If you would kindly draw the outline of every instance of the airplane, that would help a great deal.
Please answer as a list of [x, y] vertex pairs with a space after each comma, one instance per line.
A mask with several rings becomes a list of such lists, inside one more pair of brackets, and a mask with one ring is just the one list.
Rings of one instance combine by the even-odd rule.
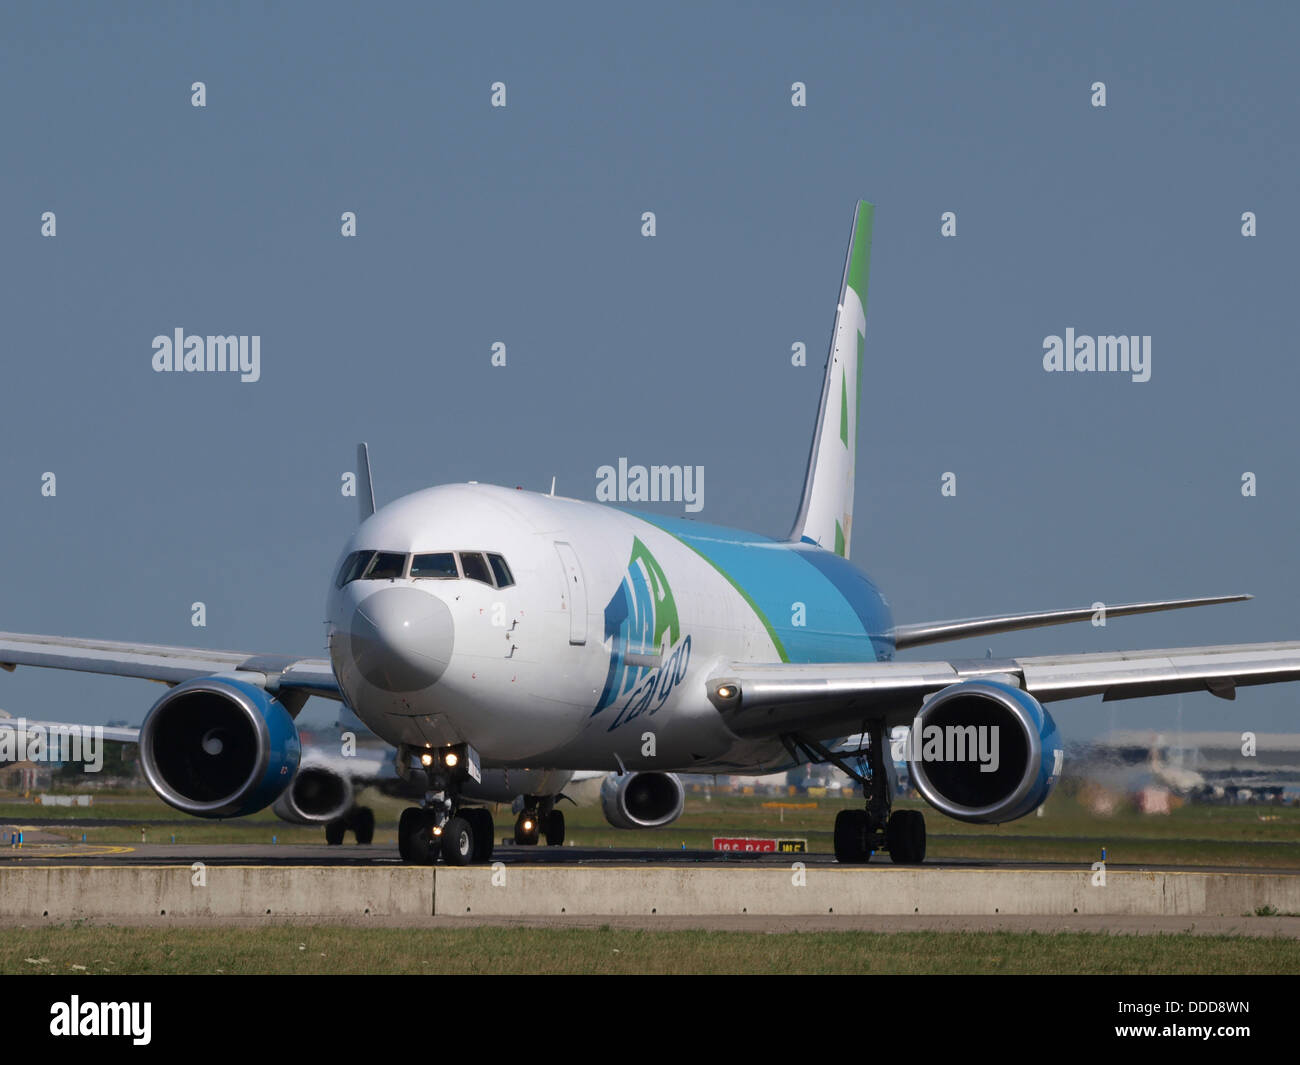
[[[855, 207], [801, 501], [789, 536], [781, 540], [689, 519], [475, 482], [428, 487], [376, 508], [367, 445], [358, 447], [359, 525], [344, 546], [326, 596], [328, 658], [306, 658], [0, 632], [0, 665], [72, 669], [160, 681], [171, 686], [149, 709], [139, 735], [141, 762], [152, 789], [174, 808], [201, 817], [233, 817], [275, 803], [298, 773], [301, 749], [294, 719], [310, 695], [340, 700], [394, 750], [395, 772], [422, 798], [400, 814], [397, 849], [406, 862], [482, 863], [492, 856], [494, 827], [486, 802], [518, 802], [515, 841], [563, 840], [563, 816], [555, 804], [576, 772], [606, 773], [601, 799], [611, 823], [630, 828], [670, 823], [683, 808], [679, 772], [759, 774], [811, 761], [834, 763], [861, 785], [864, 806], [836, 814], [833, 853], [842, 864], [862, 864], [880, 851], [902, 865], [924, 861], [927, 831], [921, 810], [892, 810], [894, 760], [887, 752], [894, 727], [911, 726], [908, 766], [914, 787], [939, 813], [972, 823], [1003, 823], [1030, 814], [1046, 800], [1060, 776], [1064, 748], [1046, 703], [1099, 694], [1107, 701], [1205, 689], [1230, 700], [1238, 687], [1300, 679], [1300, 642], [1005, 658], [897, 660], [896, 653], [953, 640], [1091, 619], [1093, 606], [899, 625], [878, 586], [850, 561], [861, 389], [866, 375], [866, 308], [873, 205], [860, 200]], [[1110, 618], [1249, 599], [1232, 595], [1109, 605]], [[864, 738], [856, 760], [835, 749], [854, 734]]]
[[1115, 791], [1132, 794], [1149, 785], [1164, 789], [1175, 795], [1210, 801], [1259, 798], [1276, 799], [1300, 782], [1300, 738], [1293, 734], [1251, 734], [1248, 748], [1241, 731], [1177, 731], [1115, 730], [1078, 749], [1076, 759], [1087, 778]]

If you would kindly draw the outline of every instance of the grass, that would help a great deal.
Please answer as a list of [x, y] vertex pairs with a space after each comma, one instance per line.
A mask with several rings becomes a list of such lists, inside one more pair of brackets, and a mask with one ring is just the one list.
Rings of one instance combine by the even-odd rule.
[[271, 926], [254, 929], [168, 929], [71, 926], [9, 929], [0, 941], [0, 973], [298, 974], [443, 973], [591, 974], [656, 973], [1139, 974], [1300, 973], [1300, 939], [1223, 936], [980, 932], [959, 933], [909, 932], [772, 933], [480, 927], [448, 930]]

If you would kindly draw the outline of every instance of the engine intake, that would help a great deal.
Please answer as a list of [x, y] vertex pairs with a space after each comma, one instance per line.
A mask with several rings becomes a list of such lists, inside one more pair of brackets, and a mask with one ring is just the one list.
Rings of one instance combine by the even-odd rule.
[[238, 817], [265, 808], [287, 788], [297, 771], [301, 749], [296, 727], [290, 713], [262, 688], [240, 681], [207, 677], [187, 681], [173, 688], [153, 705], [142, 726], [139, 745], [142, 768], [150, 785], [166, 803], [190, 815], [212, 818]]
[[284, 821], [303, 825], [328, 823], [341, 818], [351, 810], [353, 803], [353, 789], [350, 778], [325, 765], [307, 762], [300, 767], [289, 786], [273, 804], [273, 812]]
[[611, 773], [604, 780], [601, 787], [601, 802], [604, 815], [613, 828], [638, 829], [662, 827], [675, 821], [682, 813], [685, 797], [684, 786], [675, 774], [656, 772], [635, 772], [622, 774]]
[[1022, 817], [1047, 800], [1060, 774], [1063, 753], [1056, 724], [1039, 702], [1021, 689], [999, 681], [963, 681], [942, 690], [925, 703], [913, 724], [909, 742], [908, 760], [911, 777], [918, 791], [933, 807], [956, 819], [973, 823], [1002, 823]]

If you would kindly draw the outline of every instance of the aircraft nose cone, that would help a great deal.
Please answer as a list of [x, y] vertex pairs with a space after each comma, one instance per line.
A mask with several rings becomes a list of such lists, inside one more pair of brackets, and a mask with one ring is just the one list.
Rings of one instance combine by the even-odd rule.
[[350, 650], [357, 669], [373, 685], [389, 692], [406, 692], [427, 688], [439, 679], [449, 663], [454, 643], [454, 623], [448, 607], [434, 596], [415, 588], [391, 587], [379, 591], [358, 603], [350, 623]]

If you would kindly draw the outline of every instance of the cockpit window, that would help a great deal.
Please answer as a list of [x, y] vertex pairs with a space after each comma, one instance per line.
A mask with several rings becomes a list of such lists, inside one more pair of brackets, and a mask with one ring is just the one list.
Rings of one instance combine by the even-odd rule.
[[482, 554], [477, 552], [460, 552], [460, 559], [464, 574], [467, 579], [476, 580], [491, 585], [492, 577]]
[[504, 558], [498, 554], [488, 554], [487, 557], [493, 573], [496, 579], [497, 588], [504, 588], [515, 584], [513, 576]]
[[336, 587], [340, 588], [354, 580], [358, 579], [370, 561], [374, 551], [357, 551], [349, 554], [342, 563], [336, 582]]
[[384, 552], [377, 552], [364, 572], [362, 578], [371, 580], [390, 579], [396, 579], [403, 576], [407, 556], [403, 554]]
[[453, 552], [442, 552], [440, 553], [418, 554], [413, 557], [410, 575], [413, 578], [454, 579], [459, 577], [455, 556]]

